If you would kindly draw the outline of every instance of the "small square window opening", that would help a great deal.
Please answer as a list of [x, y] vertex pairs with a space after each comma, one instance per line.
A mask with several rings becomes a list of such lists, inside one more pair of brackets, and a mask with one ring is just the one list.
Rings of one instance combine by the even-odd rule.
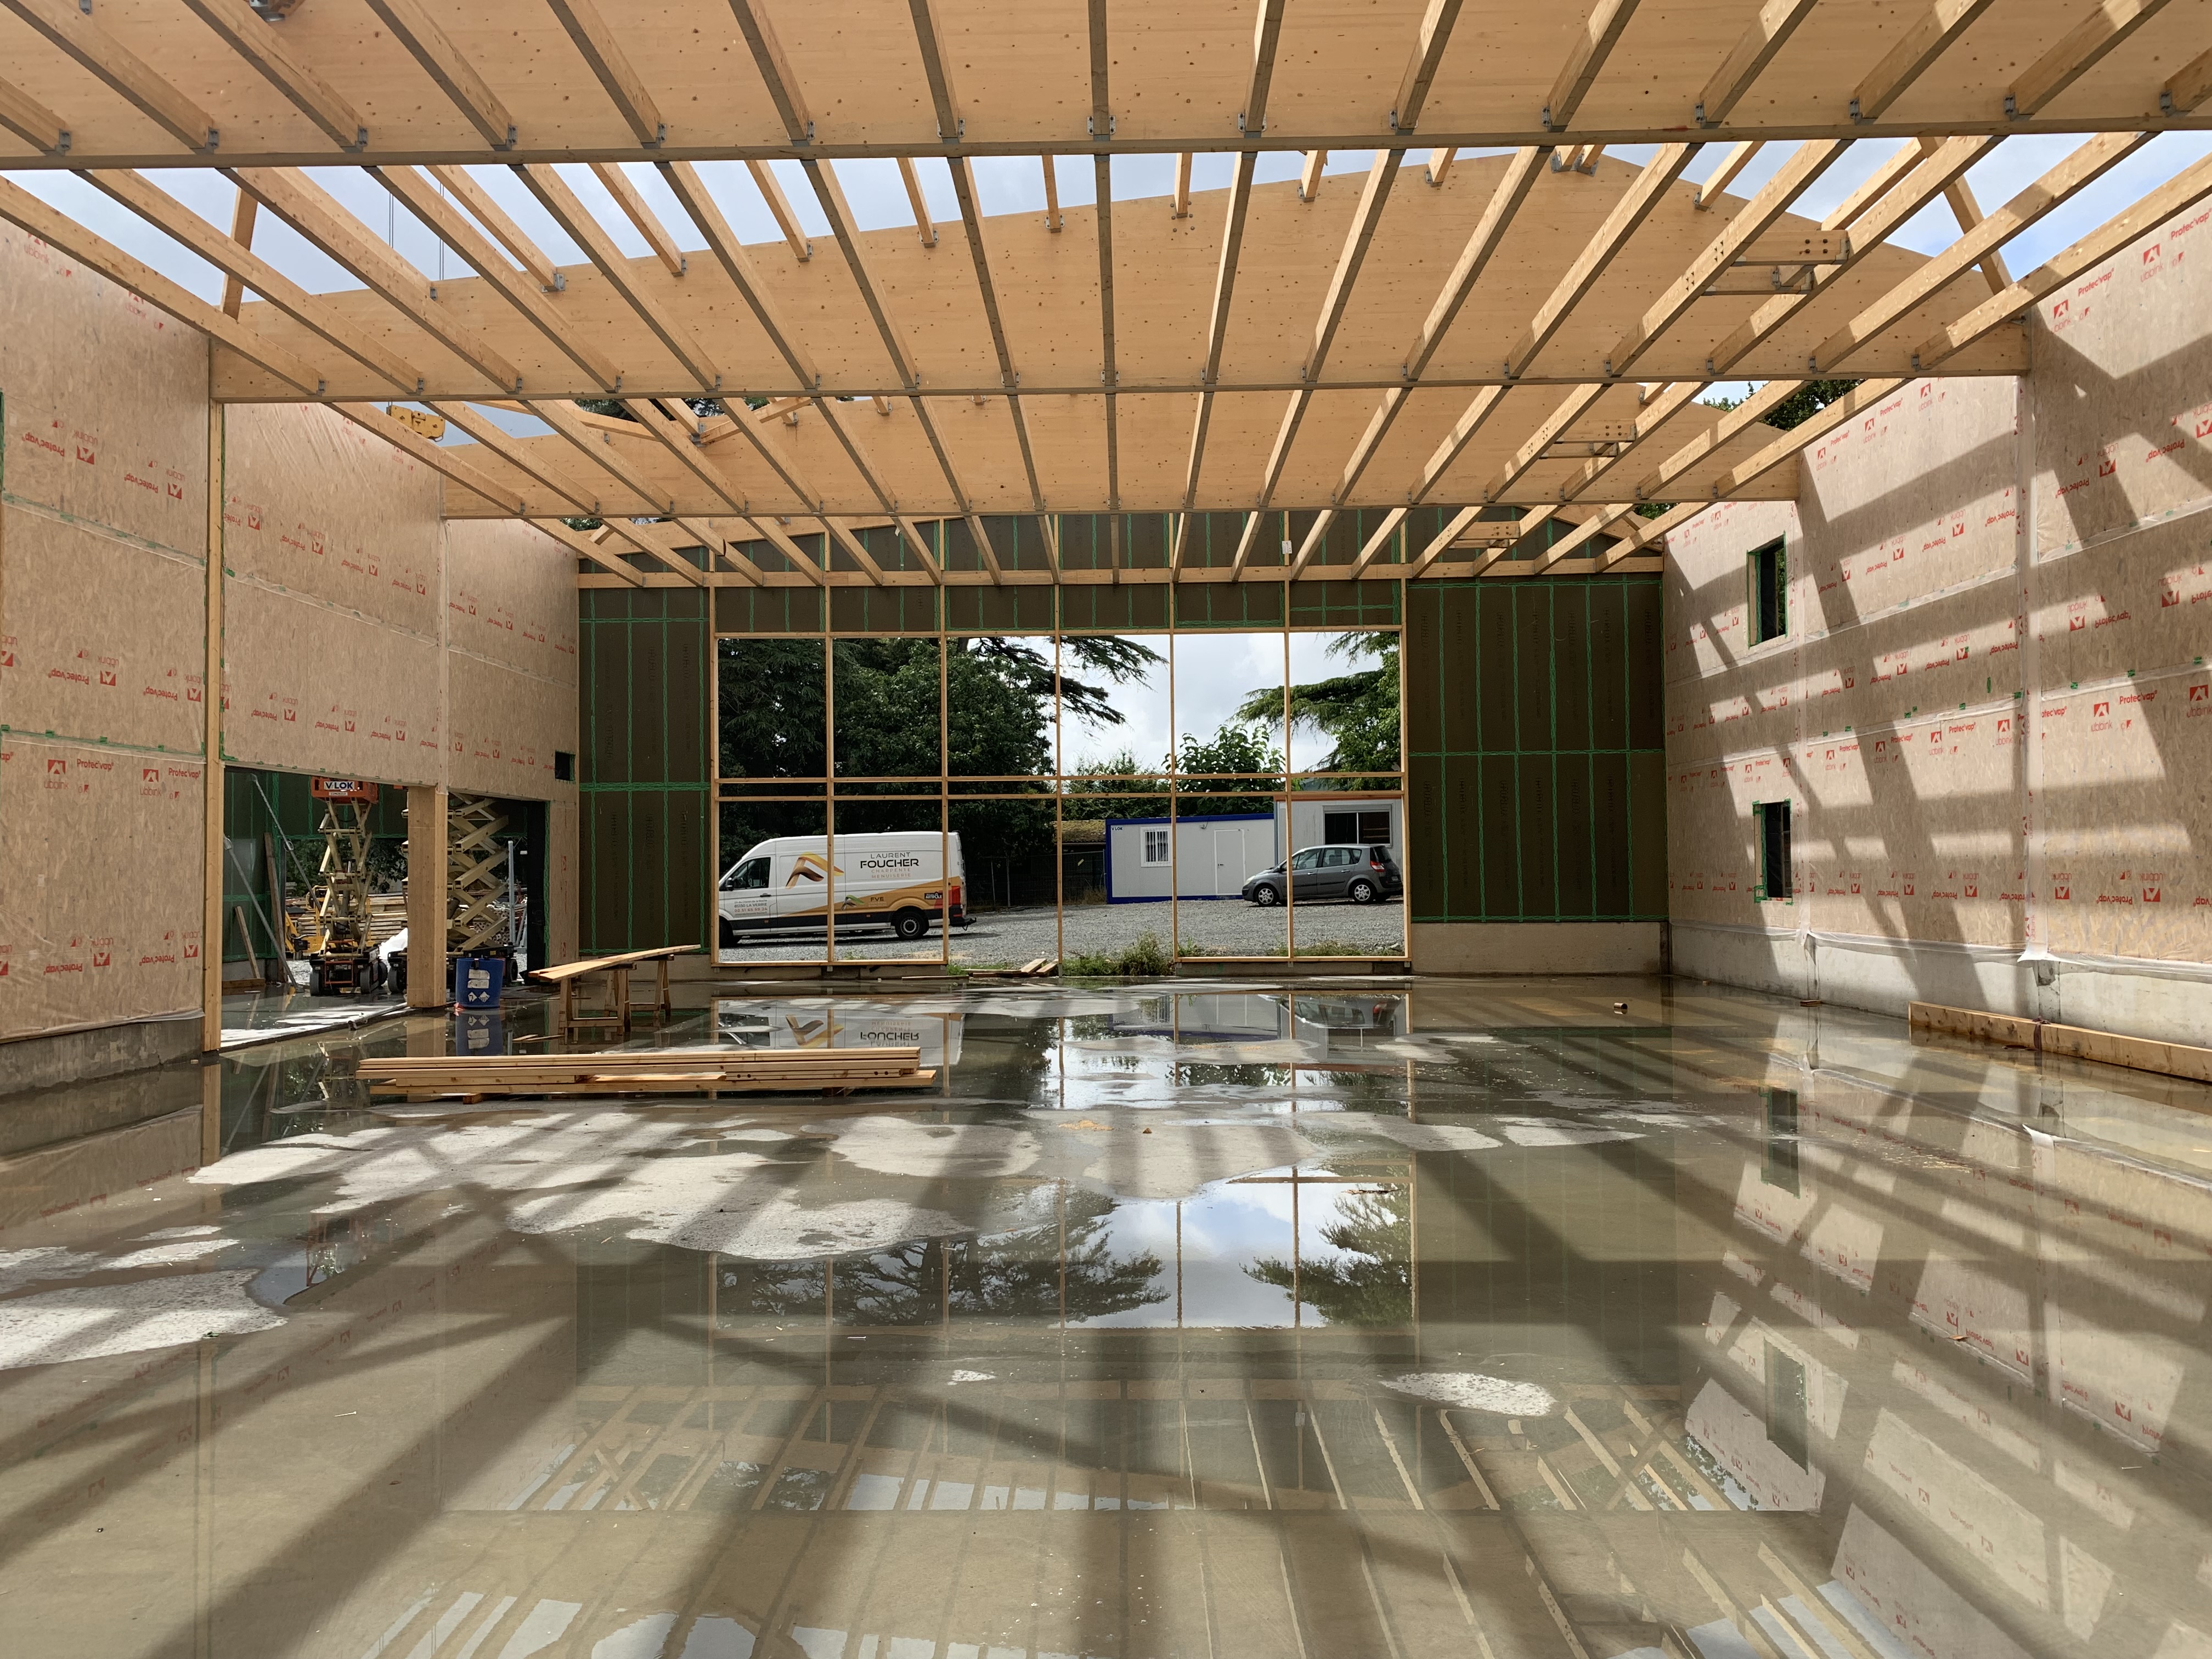
[[1170, 834], [1166, 829], [1148, 829], [1143, 831], [1143, 863], [1147, 866], [1163, 866], [1170, 861]]

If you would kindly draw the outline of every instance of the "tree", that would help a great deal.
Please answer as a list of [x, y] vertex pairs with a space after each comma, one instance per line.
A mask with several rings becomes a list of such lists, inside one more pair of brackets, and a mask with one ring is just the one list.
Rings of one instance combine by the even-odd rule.
[[1271, 811], [1284, 766], [1283, 752], [1268, 745], [1261, 726], [1233, 720], [1224, 723], [1211, 738], [1202, 740], [1187, 733], [1182, 738], [1177, 767], [1185, 778], [1202, 780], [1207, 775], [1236, 774], [1272, 775], [1270, 779], [1257, 785], [1261, 793], [1191, 795], [1190, 791], [1233, 788], [1229, 782], [1183, 781], [1180, 815], [1191, 817]]
[[[1375, 665], [1290, 687], [1289, 724], [1325, 735], [1334, 745], [1316, 764], [1300, 770], [1346, 774], [1372, 771], [1395, 772], [1399, 769], [1400, 662], [1398, 636], [1393, 633], [1360, 632], [1341, 635], [1328, 644], [1328, 655], [1352, 659], [1372, 659]], [[1237, 718], [1279, 728], [1284, 720], [1283, 693], [1267, 685], [1251, 691], [1237, 710]], [[1359, 779], [1350, 787], [1386, 787], [1387, 781]]]
[[[1803, 423], [1814, 415], [1849, 393], [1862, 383], [1858, 379], [1833, 379], [1803, 381], [1762, 416], [1763, 423], [1778, 430], [1790, 430]], [[1724, 410], [1740, 408], [1745, 398], [1717, 397], [1702, 400], [1707, 406]]]
[[[1340, 1256], [1299, 1261], [1295, 1275], [1296, 1296], [1332, 1325], [1372, 1328], [1407, 1324], [1412, 1317], [1411, 1188], [1395, 1184], [1378, 1193], [1352, 1189], [1338, 1198], [1335, 1219], [1322, 1229], [1322, 1236]], [[1295, 1279], [1291, 1263], [1277, 1259], [1261, 1259], [1246, 1268], [1248, 1275], [1290, 1292]]]

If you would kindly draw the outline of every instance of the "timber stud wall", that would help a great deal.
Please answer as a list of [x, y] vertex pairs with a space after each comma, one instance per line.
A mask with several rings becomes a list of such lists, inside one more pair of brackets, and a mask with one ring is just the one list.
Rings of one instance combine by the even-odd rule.
[[1665, 765], [1660, 661], [1661, 586], [1652, 574], [1413, 584], [1408, 592], [1405, 637], [1411, 921], [1657, 921], [1666, 916]]

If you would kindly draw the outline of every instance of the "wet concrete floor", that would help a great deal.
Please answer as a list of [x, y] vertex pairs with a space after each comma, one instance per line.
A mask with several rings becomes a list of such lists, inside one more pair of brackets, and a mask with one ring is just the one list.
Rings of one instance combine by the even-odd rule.
[[2211, 1089], [1906, 1035], [1902, 1023], [1671, 981], [1393, 981], [1089, 991], [1028, 984], [923, 996], [744, 999], [690, 1012], [636, 1044], [920, 1045], [936, 1093], [380, 1116], [349, 1073], [367, 1054], [546, 1051], [544, 1007], [265, 1042], [200, 1066], [0, 1101], [0, 1653], [357, 1659], [1139, 1659], [1178, 1657], [1867, 1659], [2212, 1654]]

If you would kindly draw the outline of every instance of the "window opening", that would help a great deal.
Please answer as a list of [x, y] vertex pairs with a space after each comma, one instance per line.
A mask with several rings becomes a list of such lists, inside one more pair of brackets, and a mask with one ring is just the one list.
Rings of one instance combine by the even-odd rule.
[[1757, 645], [1784, 635], [1788, 630], [1786, 555], [1784, 541], [1778, 539], [1748, 554], [1748, 571], [1750, 581], [1751, 644]]
[[1390, 815], [1388, 811], [1347, 810], [1327, 811], [1323, 816], [1325, 842], [1334, 844], [1389, 845], [1391, 840]]
[[1760, 874], [1753, 896], [1755, 901], [1787, 900], [1792, 896], [1790, 832], [1790, 802], [1753, 803], [1754, 824], [1758, 837]]
[[1798, 1095], [1793, 1091], [1770, 1087], [1765, 1092], [1766, 1127], [1765, 1180], [1766, 1184], [1799, 1195]]
[[1143, 863], [1147, 866], [1161, 866], [1170, 862], [1170, 832], [1165, 829], [1148, 829], [1143, 831]]
[[1770, 1341], [1766, 1346], [1765, 1360], [1768, 1400], [1768, 1437], [1772, 1443], [1801, 1468], [1808, 1467], [1808, 1420], [1805, 1365]]

